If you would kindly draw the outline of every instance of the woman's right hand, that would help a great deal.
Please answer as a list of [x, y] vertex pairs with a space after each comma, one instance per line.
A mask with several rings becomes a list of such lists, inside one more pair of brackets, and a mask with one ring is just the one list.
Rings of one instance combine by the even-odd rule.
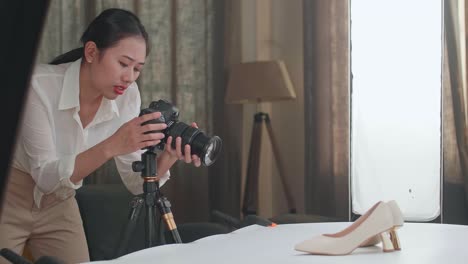
[[159, 144], [164, 135], [162, 132], [155, 132], [144, 134], [145, 132], [154, 131], [161, 131], [167, 127], [166, 123], [151, 124], [147, 124], [143, 126], [141, 124], [150, 120], [157, 119], [161, 116], [161, 112], [153, 112], [155, 113], [146, 114], [135, 118], [122, 125], [108, 140], [110, 151], [112, 152], [112, 156], [117, 156], [131, 153], [143, 148]]

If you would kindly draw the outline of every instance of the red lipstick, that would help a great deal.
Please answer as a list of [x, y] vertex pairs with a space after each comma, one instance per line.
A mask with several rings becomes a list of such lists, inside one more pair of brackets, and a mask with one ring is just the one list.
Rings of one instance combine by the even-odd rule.
[[116, 85], [118, 86], [114, 86], [114, 92], [119, 95], [122, 95], [126, 89], [128, 87], [122, 86]]

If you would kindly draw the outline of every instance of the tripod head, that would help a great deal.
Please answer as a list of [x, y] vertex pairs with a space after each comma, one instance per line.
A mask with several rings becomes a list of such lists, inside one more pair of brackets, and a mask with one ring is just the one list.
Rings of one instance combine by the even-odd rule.
[[153, 146], [148, 148], [141, 156], [141, 161], [133, 161], [132, 166], [133, 171], [137, 172], [141, 172], [141, 176], [144, 180], [143, 185], [144, 196], [150, 198], [145, 199], [146, 205], [152, 207], [156, 205], [161, 199], [162, 194], [160, 192], [159, 186], [159, 182], [157, 178], [157, 164], [156, 160], [157, 156], [156, 152], [156, 148], [157, 147]]
[[157, 175], [157, 164], [156, 160], [157, 156], [156, 151], [156, 146], [150, 146], [141, 156], [141, 161], [135, 161], [132, 163], [132, 167], [133, 171], [137, 172], [141, 172], [141, 177], [144, 178], [145, 182], [150, 181], [156, 181]]

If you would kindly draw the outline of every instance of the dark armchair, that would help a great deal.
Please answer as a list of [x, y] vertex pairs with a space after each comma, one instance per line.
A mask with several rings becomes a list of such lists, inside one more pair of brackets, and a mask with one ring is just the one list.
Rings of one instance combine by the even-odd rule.
[[[112, 259], [116, 257], [117, 248], [120, 244], [120, 237], [125, 225], [128, 223], [128, 215], [130, 211], [129, 205], [134, 196], [127, 190], [123, 184], [88, 184], [77, 190], [76, 197], [82, 218], [91, 260], [105, 260]], [[178, 230], [183, 243], [187, 243], [211, 235], [225, 233], [230, 231], [228, 227], [215, 223], [188, 223], [184, 224], [178, 224]], [[142, 208], [141, 215], [138, 219], [135, 229], [128, 243], [127, 254], [145, 248], [145, 243], [144, 208]], [[173, 243], [172, 237], [169, 232], [164, 232], [164, 237], [162, 237], [160, 243]]]

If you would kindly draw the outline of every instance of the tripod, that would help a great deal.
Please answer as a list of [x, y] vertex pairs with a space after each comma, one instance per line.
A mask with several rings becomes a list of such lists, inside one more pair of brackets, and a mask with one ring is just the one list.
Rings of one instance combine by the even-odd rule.
[[284, 190], [290, 213], [296, 213], [295, 202], [290, 190], [289, 184], [285, 177], [284, 168], [278, 147], [273, 132], [270, 121], [270, 117], [267, 113], [257, 112], [254, 117], [254, 122], [252, 132], [251, 143], [249, 153], [248, 168], [246, 178], [246, 182], [244, 195], [242, 213], [243, 211], [244, 216], [253, 214], [257, 214], [258, 200], [259, 163], [260, 161], [260, 150], [262, 138], [262, 126], [265, 122], [269, 136], [278, 169], [281, 182]]
[[134, 231], [138, 218], [140, 215], [142, 205], [144, 204], [146, 210], [145, 227], [145, 247], [148, 248], [156, 246], [156, 214], [155, 207], [157, 206], [162, 217], [165, 221], [166, 225], [171, 232], [173, 238], [176, 243], [182, 243], [181, 239], [176, 226], [173, 215], [170, 209], [171, 205], [168, 199], [162, 195], [157, 178], [157, 168], [155, 147], [151, 147], [141, 155], [141, 161], [134, 161], [131, 168], [136, 172], [141, 172], [141, 176], [144, 180], [143, 187], [143, 194], [138, 196], [134, 197], [130, 205], [130, 212], [128, 217], [128, 221], [121, 235], [120, 244], [116, 253], [116, 257], [126, 254], [128, 243], [130, 238]]

